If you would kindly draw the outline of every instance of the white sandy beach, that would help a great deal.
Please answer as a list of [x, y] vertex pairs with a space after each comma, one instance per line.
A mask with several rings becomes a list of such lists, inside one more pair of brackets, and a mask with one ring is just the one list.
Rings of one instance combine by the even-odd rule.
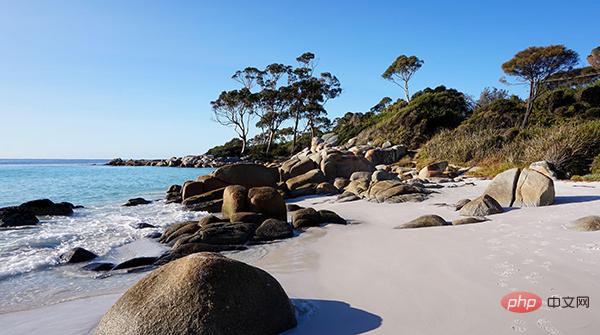
[[[600, 300], [600, 232], [576, 232], [565, 229], [563, 225], [585, 215], [600, 215], [600, 183], [556, 182], [557, 204], [547, 207], [514, 209], [488, 217], [491, 221], [469, 225], [397, 230], [392, 227], [424, 214], [438, 214], [448, 221], [460, 217], [452, 208], [435, 205], [480, 195], [489, 181], [477, 181], [475, 186], [444, 188], [423, 203], [378, 204], [361, 201], [331, 204], [332, 196], [300, 200], [299, 205], [330, 209], [356, 224], [345, 226], [334, 225], [309, 229], [298, 237], [233, 255], [269, 272], [280, 282], [298, 309], [299, 326], [285, 334], [510, 334], [598, 334], [600, 327], [598, 304]], [[119, 295], [114, 294], [76, 300], [31, 310], [0, 315], [1, 334], [84, 334], [92, 332], [95, 325]], [[510, 313], [500, 306], [500, 299], [506, 294], [517, 289], [538, 294], [544, 301], [544, 307], [534, 312], [525, 314]], [[545, 305], [546, 298], [553, 296], [590, 296], [590, 308], [550, 308]]]

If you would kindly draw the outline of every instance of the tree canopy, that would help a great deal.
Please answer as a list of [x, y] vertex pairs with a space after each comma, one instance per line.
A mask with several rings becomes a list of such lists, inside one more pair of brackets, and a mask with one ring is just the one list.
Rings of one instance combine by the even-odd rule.
[[408, 102], [410, 99], [408, 83], [417, 70], [421, 68], [424, 62], [415, 56], [400, 55], [396, 59], [385, 71], [382, 75], [383, 78], [391, 81], [402, 87], [405, 93], [406, 99]]
[[578, 62], [578, 56], [576, 52], [567, 48], [563, 45], [551, 45], [544, 47], [530, 47], [517, 53], [512, 59], [502, 64], [502, 68], [505, 73], [511, 76], [517, 77], [519, 81], [529, 83], [529, 97], [525, 114], [521, 127], [525, 127], [529, 116], [532, 110], [535, 99], [539, 96], [541, 85], [552, 75], [562, 71], [566, 71], [572, 69]]

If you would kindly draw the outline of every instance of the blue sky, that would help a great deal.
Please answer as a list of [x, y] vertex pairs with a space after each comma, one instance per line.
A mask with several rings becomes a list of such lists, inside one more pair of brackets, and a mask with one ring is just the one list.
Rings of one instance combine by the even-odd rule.
[[[502, 75], [500, 65], [518, 51], [532, 45], [564, 44], [578, 52], [583, 63], [590, 50], [600, 44], [600, 1], [235, 1], [0, 1], [0, 158], [54, 158], [169, 157], [175, 155], [198, 154], [233, 137], [234, 132], [211, 121], [210, 102], [223, 90], [237, 87], [230, 77], [232, 73], [247, 66], [262, 67], [273, 62], [293, 63], [296, 56], [305, 51], [313, 51], [319, 59], [319, 69], [337, 74], [344, 90], [342, 96], [326, 105], [331, 117], [340, 116], [349, 111], [365, 111], [385, 96], [402, 97], [401, 89], [379, 76], [398, 54], [417, 55], [426, 62], [411, 84], [413, 90], [443, 84], [476, 96], [486, 86], [504, 87], [497, 81]], [[522, 87], [505, 87], [515, 93], [523, 94]]]

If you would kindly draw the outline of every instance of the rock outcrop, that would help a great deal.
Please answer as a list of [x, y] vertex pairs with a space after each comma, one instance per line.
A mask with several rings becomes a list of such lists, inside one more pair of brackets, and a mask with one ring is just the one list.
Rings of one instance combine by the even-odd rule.
[[36, 225], [39, 221], [35, 214], [29, 210], [18, 207], [5, 207], [0, 209], [0, 227], [4, 228], [6, 227], [10, 227], [31, 226]]
[[530, 207], [545, 206], [553, 204], [555, 199], [555, 192], [553, 180], [545, 175], [537, 171], [529, 169], [520, 170], [515, 168], [503, 172], [497, 175], [493, 180], [484, 193], [490, 196], [500, 203], [503, 207]]
[[55, 203], [48, 199], [41, 199], [25, 202], [18, 207], [33, 212], [35, 215], [40, 216], [52, 215], [55, 216], [68, 216], [73, 214], [73, 210], [74, 206], [72, 203], [66, 202]]
[[466, 204], [460, 209], [459, 214], [462, 216], [468, 216], [483, 217], [483, 216], [501, 213], [503, 212], [503, 208], [495, 199], [488, 195], [485, 194], [472, 200]]
[[515, 191], [515, 200], [513, 204], [514, 207], [532, 207], [552, 205], [555, 200], [555, 192], [553, 180], [542, 173], [533, 170], [525, 169], [520, 174]]
[[60, 260], [65, 263], [78, 263], [88, 261], [99, 256], [92, 252], [80, 247], [77, 247], [65, 253], [60, 256]]

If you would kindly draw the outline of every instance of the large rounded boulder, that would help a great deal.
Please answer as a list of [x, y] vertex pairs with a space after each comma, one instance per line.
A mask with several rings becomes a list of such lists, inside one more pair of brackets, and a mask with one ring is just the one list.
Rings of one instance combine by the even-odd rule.
[[263, 214], [268, 218], [273, 218], [283, 220], [287, 220], [287, 212], [285, 200], [277, 190], [271, 187], [256, 187], [249, 189], [248, 194], [247, 202], [250, 211]]
[[277, 168], [266, 167], [266, 166], [259, 164], [236, 164], [224, 166], [212, 172], [212, 176], [229, 185], [241, 185], [249, 188], [253, 187], [268, 186], [276, 187], [277, 183], [279, 180], [279, 172]]
[[234, 213], [241, 212], [245, 211], [248, 192], [246, 188], [240, 185], [230, 185], [225, 188], [223, 194], [223, 198], [222, 213], [227, 217], [231, 217]]
[[527, 169], [523, 169], [518, 180], [515, 192], [515, 201], [513, 205], [515, 207], [532, 207], [552, 205], [555, 200], [555, 192], [553, 180], [545, 175], [537, 171]]
[[505, 171], [496, 175], [486, 189], [484, 194], [488, 195], [496, 200], [501, 206], [506, 207], [510, 207], [513, 205], [515, 198], [515, 191], [521, 170], [518, 168], [514, 168]]
[[280, 284], [268, 273], [255, 267], [212, 253], [196, 253], [172, 262], [163, 266], [149, 274], [128, 290], [111, 308], [100, 321], [95, 333], [99, 335], [151, 335], [174, 334], [246, 334], [277, 334], [294, 327], [296, 322], [293, 306]]

